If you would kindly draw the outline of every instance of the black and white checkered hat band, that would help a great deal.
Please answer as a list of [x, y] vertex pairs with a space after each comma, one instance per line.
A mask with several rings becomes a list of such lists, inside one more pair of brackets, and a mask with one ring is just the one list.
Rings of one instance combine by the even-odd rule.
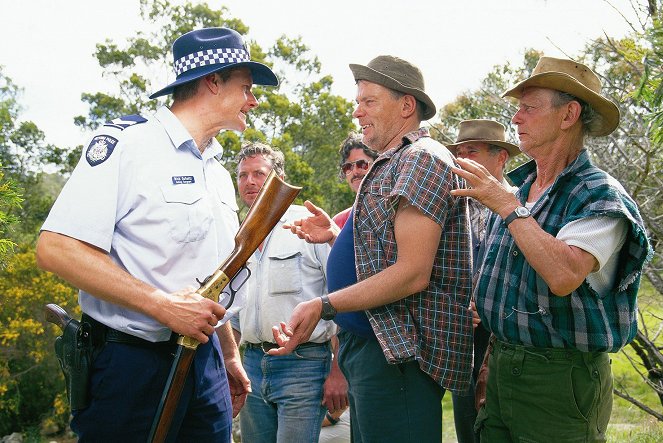
[[250, 55], [244, 48], [218, 48], [199, 51], [182, 57], [175, 62], [175, 72], [177, 76], [192, 69], [204, 66], [216, 64], [230, 64], [250, 61]]

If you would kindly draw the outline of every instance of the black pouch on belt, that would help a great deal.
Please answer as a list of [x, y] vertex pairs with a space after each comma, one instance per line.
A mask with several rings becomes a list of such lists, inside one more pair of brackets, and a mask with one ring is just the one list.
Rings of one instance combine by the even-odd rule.
[[72, 410], [84, 409], [89, 405], [90, 397], [89, 388], [93, 349], [91, 333], [91, 325], [71, 318], [64, 327], [62, 336], [55, 338], [55, 352], [64, 375], [69, 402]]

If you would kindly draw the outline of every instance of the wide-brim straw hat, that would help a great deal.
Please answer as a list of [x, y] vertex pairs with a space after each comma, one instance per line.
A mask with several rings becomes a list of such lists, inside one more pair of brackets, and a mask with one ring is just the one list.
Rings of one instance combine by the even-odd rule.
[[570, 94], [588, 104], [601, 116], [601, 120], [587, 130], [589, 135], [602, 136], [610, 134], [619, 125], [620, 113], [617, 105], [605, 97], [601, 95], [602, 84], [597, 75], [586, 65], [567, 59], [561, 59], [545, 56], [540, 58], [531, 76], [503, 94], [504, 97], [508, 96], [517, 98], [521, 97], [524, 89], [528, 87], [536, 87], [552, 89]]
[[423, 120], [427, 120], [435, 116], [436, 112], [436, 107], [430, 98], [425, 92], [425, 88], [423, 76], [419, 68], [404, 60], [397, 57], [386, 55], [380, 55], [369, 62], [367, 66], [356, 64], [350, 64], [349, 66], [354, 76], [355, 81], [363, 80], [378, 84], [390, 89], [414, 96], [420, 102], [424, 105]]
[[479, 142], [498, 146], [505, 149], [511, 158], [521, 153], [519, 146], [506, 141], [506, 134], [505, 127], [500, 123], [492, 120], [482, 119], [474, 119], [461, 121], [457, 138], [455, 143], [444, 145], [456, 156], [457, 147], [464, 143], [475, 142]]
[[261, 85], [275, 86], [279, 83], [277, 77], [269, 67], [263, 64], [251, 61], [249, 52], [240, 33], [228, 28], [205, 28], [191, 31], [179, 37], [173, 44], [174, 67], [176, 75], [176, 80], [165, 87], [150, 95], [150, 99], [172, 93], [176, 86], [187, 83], [212, 73], [235, 67], [246, 67], [250, 70], [254, 84]]

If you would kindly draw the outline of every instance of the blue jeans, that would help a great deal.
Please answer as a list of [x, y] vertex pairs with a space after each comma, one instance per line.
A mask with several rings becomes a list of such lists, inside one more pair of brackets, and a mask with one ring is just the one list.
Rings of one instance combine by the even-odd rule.
[[414, 443], [440, 443], [442, 436], [442, 416], [441, 401], [445, 391], [428, 375], [420, 369], [417, 361], [410, 361], [398, 364], [388, 364], [377, 339], [367, 339], [343, 330], [338, 336], [340, 341], [339, 365], [348, 382], [351, 417], [352, 443], [381, 443], [385, 442]]
[[246, 347], [243, 358], [243, 364], [251, 383], [252, 390], [240, 415], [240, 422], [242, 441], [249, 443], [271, 443], [275, 442], [290, 443], [310, 443], [318, 441], [321, 426], [326, 410], [322, 405], [323, 385], [329, 373], [331, 364], [331, 353], [329, 343], [316, 346], [298, 347], [292, 354], [285, 356], [272, 356], [265, 354], [261, 348], [250, 345]]

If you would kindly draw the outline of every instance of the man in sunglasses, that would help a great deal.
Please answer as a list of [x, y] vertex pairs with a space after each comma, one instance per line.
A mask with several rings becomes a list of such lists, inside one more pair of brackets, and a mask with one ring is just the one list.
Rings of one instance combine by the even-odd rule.
[[[355, 194], [358, 192], [361, 182], [376, 158], [378, 157], [378, 153], [363, 144], [361, 135], [352, 131], [341, 145], [339, 152], [341, 153], [340, 170], [340, 179], [346, 181]], [[332, 217], [334, 221], [341, 229], [351, 214], [352, 206]]]
[[287, 324], [283, 322], [274, 329], [275, 340], [283, 347], [270, 353], [285, 354], [307, 339], [319, 319], [333, 319], [341, 327], [339, 364], [348, 381], [353, 441], [441, 442], [441, 400], [446, 389], [461, 393], [469, 388], [472, 362], [472, 316], [470, 311], [471, 277], [470, 229], [467, 214], [467, 199], [453, 197], [450, 191], [464, 188], [464, 182], [453, 174], [454, 158], [448, 150], [431, 138], [421, 122], [435, 116], [435, 106], [424, 90], [423, 76], [418, 68], [406, 61], [393, 56], [378, 56], [367, 65], [349, 65], [357, 84], [357, 106], [353, 114], [361, 126], [364, 144], [381, 154], [361, 182], [352, 216], [340, 232], [322, 210], [307, 202], [313, 216], [293, 223], [290, 230], [308, 241], [334, 243], [328, 262], [329, 295], [298, 304]]

